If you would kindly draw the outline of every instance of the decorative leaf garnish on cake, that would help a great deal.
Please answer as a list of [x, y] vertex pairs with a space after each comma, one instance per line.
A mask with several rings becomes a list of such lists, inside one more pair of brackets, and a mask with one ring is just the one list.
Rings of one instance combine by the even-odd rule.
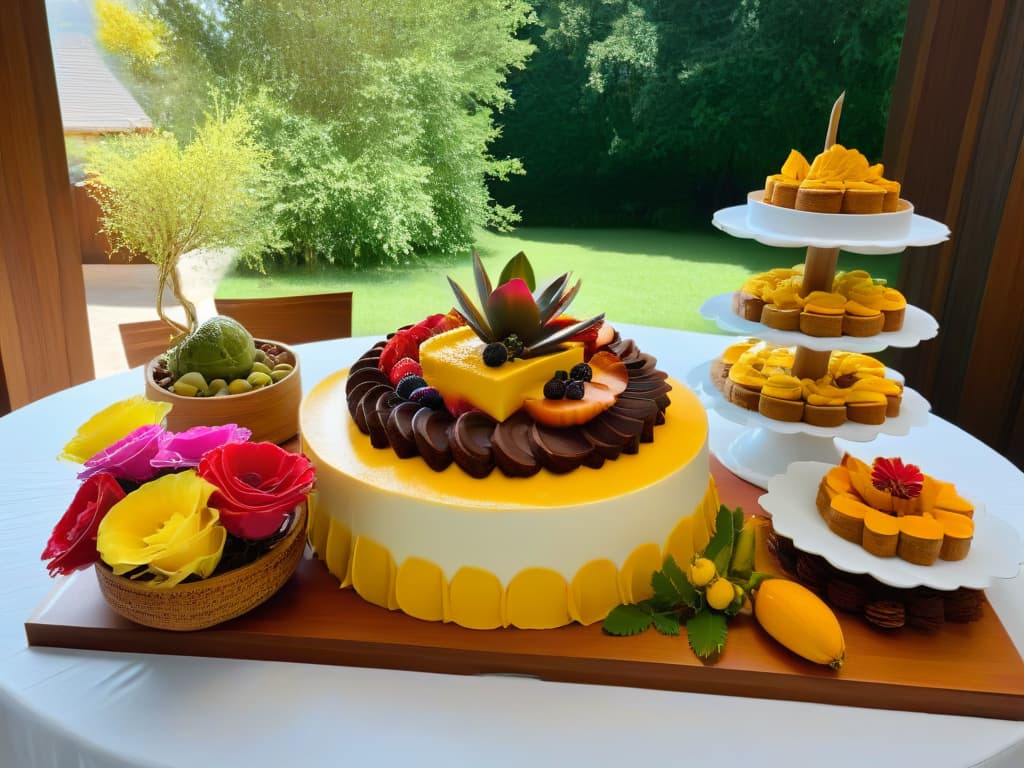
[[604, 314], [566, 325], [560, 322], [550, 323], [566, 310], [579, 291], [581, 280], [568, 289], [569, 273], [559, 276], [534, 293], [532, 289], [534, 271], [523, 253], [517, 254], [506, 266], [502, 273], [502, 283], [494, 289], [478, 254], [473, 252], [474, 275], [479, 301], [479, 307], [458, 284], [449, 278], [459, 309], [467, 323], [484, 343], [502, 342], [514, 335], [523, 346], [521, 357], [534, 357], [552, 352], [565, 342], [602, 322]]
[[[678, 564], [671, 555], [666, 557], [661, 570], [653, 571], [651, 579], [652, 597], [634, 604], [620, 605], [610, 612], [603, 625], [604, 632], [611, 635], [625, 636], [640, 633], [651, 627], [665, 635], [677, 635], [685, 623], [689, 646], [701, 660], [711, 660], [724, 649], [728, 630], [728, 619], [741, 611], [748, 602], [750, 594], [772, 575], [754, 570], [754, 533], [758, 523], [744, 520], [741, 509], [731, 509], [721, 504], [716, 517], [716, 529], [704, 550], [696, 555], [691, 563]], [[709, 569], [708, 578], [696, 578], [697, 567]]]
[[534, 272], [531, 265], [524, 252], [520, 251], [506, 264], [499, 278], [499, 284], [507, 282], [515, 278], [521, 278], [527, 285], [532, 292], [536, 286]]
[[878, 457], [873, 461], [871, 478], [873, 486], [880, 491], [887, 492], [896, 498], [905, 499], [911, 499], [919, 496], [923, 487], [924, 477], [918, 466], [911, 464], [904, 464], [900, 458], [886, 458]]

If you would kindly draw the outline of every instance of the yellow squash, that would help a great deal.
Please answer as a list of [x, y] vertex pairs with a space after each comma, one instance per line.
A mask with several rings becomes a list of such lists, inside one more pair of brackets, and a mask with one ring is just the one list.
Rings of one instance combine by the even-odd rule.
[[815, 594], [796, 582], [777, 578], [764, 581], [757, 590], [754, 602], [754, 614], [761, 626], [777, 641], [790, 650], [808, 660], [838, 669], [842, 666], [845, 656], [845, 644], [841, 628], [833, 611]]

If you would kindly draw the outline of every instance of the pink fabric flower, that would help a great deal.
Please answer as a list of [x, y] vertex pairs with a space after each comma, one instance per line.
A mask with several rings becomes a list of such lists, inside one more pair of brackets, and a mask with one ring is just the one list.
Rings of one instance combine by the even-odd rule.
[[106, 473], [98, 473], [87, 479], [79, 488], [69, 507], [55, 527], [41, 557], [50, 561], [47, 566], [51, 576], [66, 575], [76, 570], [87, 567], [99, 559], [96, 543], [98, 526], [110, 508], [125, 497], [125, 493], [113, 476]]
[[216, 448], [204, 455], [198, 467], [198, 475], [218, 488], [209, 498], [209, 506], [220, 511], [220, 522], [232, 534], [244, 539], [257, 540], [267, 538], [279, 530], [290, 512], [305, 499], [314, 482], [314, 468], [305, 456], [287, 451], [272, 443], [233, 443]]
[[96, 454], [85, 462], [83, 471], [79, 473], [78, 478], [84, 480], [101, 472], [109, 473], [118, 479], [142, 483], [151, 480], [158, 474], [158, 470], [151, 465], [151, 461], [158, 451], [164, 428], [156, 423], [139, 427], [112, 445]]
[[165, 433], [160, 440], [159, 450], [150, 462], [153, 467], [159, 469], [181, 469], [197, 467], [203, 455], [214, 448], [233, 443], [242, 443], [249, 440], [251, 433], [250, 429], [233, 424], [218, 426], [198, 426], [179, 433]]

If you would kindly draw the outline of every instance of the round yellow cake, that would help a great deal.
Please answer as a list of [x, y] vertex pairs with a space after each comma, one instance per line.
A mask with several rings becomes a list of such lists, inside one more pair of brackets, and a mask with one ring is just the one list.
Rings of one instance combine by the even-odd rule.
[[652, 595], [651, 576], [669, 554], [683, 564], [707, 544], [720, 503], [709, 471], [707, 415], [693, 392], [672, 380], [672, 397], [652, 441], [595, 468], [583, 466], [561, 475], [542, 469], [531, 477], [510, 477], [496, 470], [484, 478], [473, 478], [454, 463], [437, 472], [418, 457], [401, 459], [390, 449], [374, 448], [349, 415], [345, 387], [348, 371], [339, 371], [318, 384], [303, 402], [300, 413], [302, 449], [317, 469], [317, 488], [310, 502], [310, 541], [315, 552], [345, 587], [351, 587], [368, 602], [425, 620], [451, 622], [474, 629], [559, 627], [574, 621], [585, 624], [601, 621], [615, 605], [642, 600]]

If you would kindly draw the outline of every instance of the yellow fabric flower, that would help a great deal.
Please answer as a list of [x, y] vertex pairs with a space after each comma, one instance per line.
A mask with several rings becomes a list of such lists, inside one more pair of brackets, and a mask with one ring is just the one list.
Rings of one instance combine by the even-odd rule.
[[198, 476], [193, 469], [181, 473], [166, 475], [141, 486], [110, 509], [100, 524], [97, 535], [97, 548], [103, 561], [119, 576], [144, 565], [153, 579], [147, 582], [155, 588], [171, 588], [193, 574], [205, 578], [211, 575], [221, 559], [227, 531], [219, 524], [219, 511], [206, 506], [215, 487]]
[[79, 427], [75, 436], [65, 445], [59, 458], [65, 460], [81, 464], [141, 426], [161, 423], [172, 407], [170, 403], [151, 401], [140, 395], [113, 404], [94, 415]]

